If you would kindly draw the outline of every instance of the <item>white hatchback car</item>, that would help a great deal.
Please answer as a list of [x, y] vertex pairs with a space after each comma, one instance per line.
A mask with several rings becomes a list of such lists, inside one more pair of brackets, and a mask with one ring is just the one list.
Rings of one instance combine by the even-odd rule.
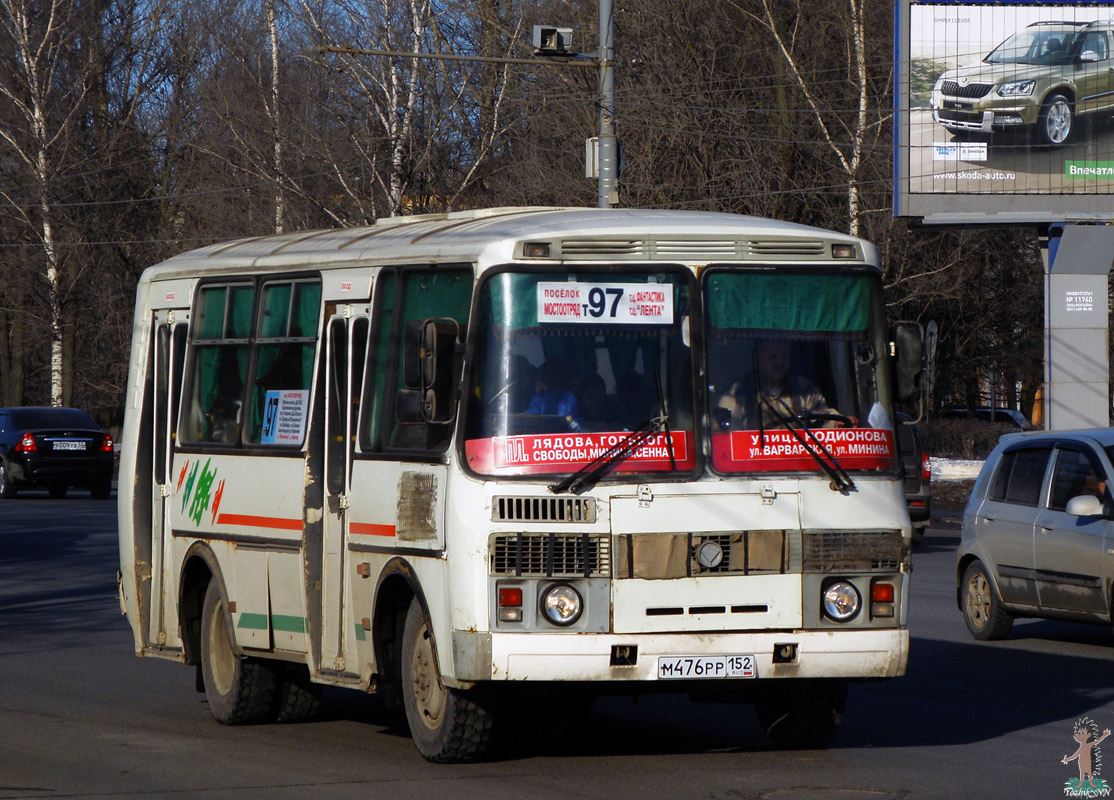
[[957, 600], [971, 635], [982, 640], [1005, 638], [1017, 617], [1055, 618], [1105, 624], [1111, 624], [1111, 586], [1114, 579], [1114, 505], [1109, 482], [1114, 473], [1114, 429], [1091, 430], [1020, 433], [1003, 436], [983, 466], [965, 510], [957, 566]]

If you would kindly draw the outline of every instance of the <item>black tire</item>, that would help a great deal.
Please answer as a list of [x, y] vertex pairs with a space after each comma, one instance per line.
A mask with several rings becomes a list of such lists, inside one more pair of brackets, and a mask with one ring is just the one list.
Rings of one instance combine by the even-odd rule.
[[1003, 607], [984, 565], [978, 560], [971, 562], [964, 571], [961, 589], [961, 608], [968, 630], [975, 639], [985, 641], [1004, 639], [1009, 635], [1013, 624], [1013, 618]]
[[203, 606], [201, 629], [201, 662], [203, 682], [211, 713], [219, 723], [227, 725], [247, 724], [267, 721], [274, 718], [278, 702], [278, 693], [275, 672], [268, 664], [255, 659], [238, 657], [234, 652], [223, 597], [216, 580], [209, 583]]
[[91, 498], [101, 500], [108, 499], [111, 494], [111, 481], [106, 481], [101, 483], [93, 485], [90, 489]]
[[920, 544], [923, 540], [925, 530], [928, 525], [914, 524], [912, 529], [911, 538], [911, 544], [915, 546]]
[[59, 485], [55, 484], [48, 487], [48, 494], [53, 499], [62, 499], [66, 497], [69, 488], [65, 485]]
[[304, 721], [315, 716], [320, 706], [323, 686], [311, 682], [308, 668], [301, 665], [290, 664], [280, 666], [277, 681], [278, 700], [275, 718], [277, 722], [287, 723]]
[[842, 680], [784, 679], [770, 682], [756, 703], [755, 708], [759, 722], [773, 744], [782, 749], [817, 749], [827, 747], [838, 731], [847, 700], [847, 682]]
[[426, 616], [418, 600], [414, 598], [408, 610], [403, 630], [401, 674], [401, 683], [405, 713], [414, 743], [422, 757], [433, 763], [457, 763], [475, 760], [485, 753], [491, 740], [494, 719], [493, 708], [489, 698], [476, 691], [465, 692], [445, 687], [441, 680]]
[[1039, 144], [1048, 147], [1058, 147], [1068, 142], [1074, 130], [1074, 110], [1071, 102], [1063, 94], [1054, 94], [1044, 101], [1038, 119], [1036, 133]]
[[13, 480], [9, 476], [6, 466], [0, 461], [0, 498], [5, 499], [14, 499], [17, 495], [17, 490]]

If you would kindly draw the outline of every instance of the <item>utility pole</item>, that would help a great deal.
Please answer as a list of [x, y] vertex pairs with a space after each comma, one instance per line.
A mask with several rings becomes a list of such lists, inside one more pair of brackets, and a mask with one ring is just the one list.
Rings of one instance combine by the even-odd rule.
[[[408, 52], [358, 48], [347, 46], [323, 46], [316, 48], [317, 52], [386, 57], [503, 64], [515, 64], [544, 66], [599, 67], [599, 135], [588, 141], [589, 148], [586, 153], [590, 168], [596, 170], [594, 175], [598, 180], [598, 208], [610, 208], [619, 205], [620, 149], [615, 127], [615, 96], [614, 75], [615, 37], [614, 0], [598, 0], [599, 51], [596, 60], [569, 52], [572, 29], [547, 26], [534, 26], [535, 54], [549, 57], [532, 59], [466, 56], [443, 53]], [[554, 56], [563, 57], [557, 61]]]
[[598, 208], [610, 208], [618, 205], [619, 150], [615, 127], [614, 57], [615, 53], [614, 34], [614, 0], [599, 0], [599, 95], [598, 174]]

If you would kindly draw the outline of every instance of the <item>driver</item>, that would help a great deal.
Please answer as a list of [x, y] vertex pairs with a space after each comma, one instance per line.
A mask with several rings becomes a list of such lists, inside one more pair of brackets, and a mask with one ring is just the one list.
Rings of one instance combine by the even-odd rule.
[[[758, 391], [762, 395], [761, 408], [761, 427], [769, 429], [786, 427], [779, 416], [792, 418], [796, 416], [808, 422], [810, 416], [840, 414], [831, 408], [818, 388], [802, 375], [791, 372], [791, 347], [787, 340], [761, 340], [757, 345], [756, 356]], [[733, 384], [717, 401], [717, 408], [726, 409], [730, 415], [730, 427], [737, 429], [756, 429], [760, 425], [752, 407], [755, 401], [755, 391], [746, 392], [743, 380]], [[825, 424], [836, 424], [831, 419]]]

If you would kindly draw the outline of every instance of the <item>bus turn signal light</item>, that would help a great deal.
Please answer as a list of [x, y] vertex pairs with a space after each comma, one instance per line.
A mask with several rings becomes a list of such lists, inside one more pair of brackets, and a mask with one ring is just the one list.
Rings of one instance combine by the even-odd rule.
[[522, 606], [523, 594], [521, 587], [498, 587], [498, 618], [500, 622], [522, 622], [523, 618]]
[[895, 616], [895, 590], [893, 584], [884, 582], [872, 582], [871, 587], [871, 618], [891, 618]]

